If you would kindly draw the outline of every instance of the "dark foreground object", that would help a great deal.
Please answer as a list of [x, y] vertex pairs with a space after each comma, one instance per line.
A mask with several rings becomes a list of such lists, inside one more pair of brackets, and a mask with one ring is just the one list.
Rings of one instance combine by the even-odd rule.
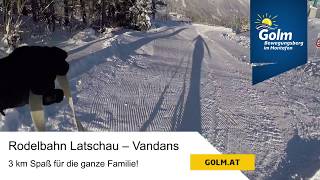
[[0, 113], [4, 115], [3, 110], [10, 108], [14, 108], [28, 104], [30, 91], [34, 94], [43, 96], [43, 105], [50, 105], [54, 103], [58, 103], [62, 101], [64, 96], [63, 90], [55, 89], [55, 80], [57, 75], [64, 76], [66, 75], [69, 69], [69, 65], [66, 61], [68, 54], [63, 50], [56, 47], [25, 46], [16, 49], [7, 57], [0, 59]]

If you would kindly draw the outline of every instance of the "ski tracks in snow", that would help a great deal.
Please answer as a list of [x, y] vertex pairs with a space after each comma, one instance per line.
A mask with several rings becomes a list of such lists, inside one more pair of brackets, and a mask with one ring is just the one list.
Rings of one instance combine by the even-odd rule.
[[[69, 61], [71, 65], [69, 76], [74, 97], [77, 117], [89, 131], [198, 131], [211, 143], [223, 153], [252, 153], [257, 154], [255, 174], [247, 173], [252, 177], [259, 179], [269, 176], [278, 165], [285, 155], [286, 144], [292, 136], [295, 127], [303, 123], [301, 119], [311, 122], [318, 119], [311, 113], [316, 113], [316, 103], [307, 103], [310, 99], [315, 101], [317, 93], [314, 89], [295, 87], [288, 83], [288, 79], [298, 79], [290, 73], [278, 77], [255, 86], [251, 86], [251, 68], [247, 63], [240, 61], [239, 57], [249, 57], [249, 50], [242, 46], [237, 41], [223, 37], [226, 33], [232, 33], [230, 29], [195, 24], [187, 25], [163, 27], [146, 33], [142, 32], [122, 31], [112, 38], [103, 38], [88, 42], [77, 48], [69, 51]], [[47, 129], [65, 131], [73, 131], [70, 110], [65, 102], [45, 108], [48, 118]], [[2, 120], [0, 126], [9, 130], [32, 130], [32, 122], [26, 109], [18, 109], [8, 115], [10, 119], [22, 119], [21, 122]], [[307, 124], [302, 126], [298, 130], [302, 132], [316, 129]], [[309, 91], [307, 98], [303, 98], [301, 91]]]

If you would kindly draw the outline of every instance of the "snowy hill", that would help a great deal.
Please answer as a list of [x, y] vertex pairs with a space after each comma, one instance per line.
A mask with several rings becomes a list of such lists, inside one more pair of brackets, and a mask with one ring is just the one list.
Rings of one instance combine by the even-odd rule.
[[169, 5], [169, 11], [176, 12], [183, 14], [193, 19], [193, 21], [198, 22], [213, 24], [223, 25], [228, 21], [233, 20], [235, 16], [240, 17], [249, 17], [249, 0], [166, 0]]

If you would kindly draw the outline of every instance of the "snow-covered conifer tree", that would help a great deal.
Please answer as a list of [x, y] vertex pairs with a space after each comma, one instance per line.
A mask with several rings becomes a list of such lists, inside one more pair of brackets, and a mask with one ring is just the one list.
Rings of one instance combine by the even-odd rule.
[[151, 1], [149, 0], [136, 0], [135, 4], [130, 9], [131, 18], [132, 18], [131, 26], [136, 29], [144, 31], [150, 29], [151, 25], [151, 21], [149, 16], [151, 12]]

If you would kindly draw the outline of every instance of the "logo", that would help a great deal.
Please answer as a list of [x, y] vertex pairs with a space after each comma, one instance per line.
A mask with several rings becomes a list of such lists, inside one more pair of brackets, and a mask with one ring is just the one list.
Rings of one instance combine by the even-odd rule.
[[256, 20], [255, 24], [257, 24], [256, 27], [257, 30], [264, 30], [262, 29], [272, 30], [276, 29], [278, 26], [275, 19], [278, 17], [276, 16], [268, 15], [268, 13], [264, 14], [266, 15], [259, 15], [258, 13], [258, 18]]
[[274, 20], [279, 16], [272, 16], [267, 14], [262, 16], [258, 14], [258, 18], [259, 17], [255, 23], [257, 24], [256, 29], [260, 32], [258, 33], [258, 37], [264, 44], [264, 50], [269, 51], [292, 51], [295, 47], [296, 46], [303, 46], [305, 42], [301, 42], [293, 41], [293, 32], [285, 32], [281, 29], [280, 29], [278, 24], [275, 23], [278, 21]]
[[307, 0], [292, 1], [290, 0], [251, 0], [251, 21], [250, 28], [251, 48], [250, 52], [251, 56], [251, 62], [253, 70], [252, 80], [253, 84], [256, 84], [283, 73], [294, 68], [307, 63]]

